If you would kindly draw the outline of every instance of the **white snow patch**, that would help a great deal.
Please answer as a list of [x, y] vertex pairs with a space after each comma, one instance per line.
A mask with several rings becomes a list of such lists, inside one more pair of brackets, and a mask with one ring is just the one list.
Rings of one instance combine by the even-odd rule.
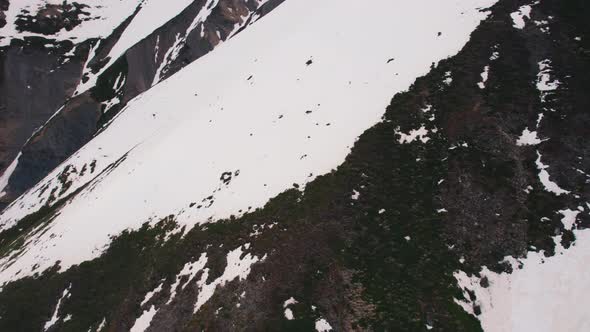
[[411, 130], [408, 134], [401, 132], [399, 126], [395, 130], [395, 134], [399, 136], [398, 143], [403, 144], [411, 143], [417, 139], [423, 143], [427, 143], [430, 139], [427, 135], [428, 135], [428, 131], [423, 124], [420, 128]]
[[288, 307], [290, 305], [296, 304], [299, 302], [297, 301], [292, 297], [289, 298], [289, 299], [284, 302], [283, 307], [284, 308]]
[[106, 325], [106, 318], [103, 318], [103, 319], [100, 324], [96, 330], [96, 332], [98, 332], [102, 331], [102, 330]]
[[490, 61], [494, 61], [498, 59], [500, 55], [501, 54], [497, 51], [494, 51], [490, 57], [490, 59], [489, 57]]
[[539, 68], [539, 72], [537, 75], [537, 81], [536, 86], [540, 93], [540, 98], [541, 102], [545, 102], [547, 96], [555, 91], [560, 86], [561, 82], [557, 79], [553, 79], [551, 74], [552, 70], [551, 62], [548, 58], [538, 63]]
[[523, 130], [523, 131], [516, 143], [519, 146], [533, 145], [537, 145], [541, 143], [547, 139], [543, 140], [542, 140], [537, 137], [537, 131], [529, 131], [528, 127]]
[[135, 322], [133, 326], [130, 330], [130, 332], [144, 332], [150, 325], [153, 318], [154, 317], [158, 310], [152, 305], [149, 310], [145, 310], [142, 314]]
[[546, 190], [555, 194], [558, 196], [562, 194], [569, 194], [570, 192], [561, 188], [554, 182], [550, 180], [550, 176], [547, 170], [549, 166], [542, 163], [541, 158], [541, 154], [537, 151], [538, 157], [536, 161], [536, 165], [539, 170], [539, 178]]
[[547, 20], [543, 20], [537, 21], [537, 20], [532, 22], [539, 28], [540, 31], [546, 34], [549, 34], [550, 32], [549, 22]]
[[110, 109], [116, 105], [118, 105], [121, 101], [119, 97], [116, 96], [111, 99], [104, 102], [103, 101], [104, 108], [103, 113], [107, 113]]
[[287, 320], [292, 320], [294, 319], [294, 315], [291, 309], [288, 308], [284, 310], [284, 315]]
[[120, 91], [120, 90], [123, 86], [126, 80], [122, 72], [117, 76], [113, 86], [113, 90], [116, 92]]
[[477, 84], [480, 89], [485, 89], [485, 83], [487, 82], [489, 74], [489, 66], [485, 66], [483, 71], [480, 75], [482, 79], [482, 81], [481, 81]]
[[[0, 227], [5, 228], [42, 207], [54, 187], [61, 188], [57, 176], [70, 164], [78, 170], [96, 160], [95, 173], [73, 176], [72, 186], [56, 199], [62, 198], [91, 182], [62, 208], [45, 233], [34, 235], [17, 260], [0, 259], [0, 284], [46, 270], [60, 260], [61, 270], [99, 256], [116, 235], [127, 229], [137, 229], [146, 221], [155, 221], [175, 213], [177, 222], [186, 228], [239, 214], [250, 206], [256, 209], [295, 183], [304, 184], [333, 169], [343, 162], [355, 140], [368, 128], [379, 122], [393, 95], [408, 88], [417, 77], [428, 72], [432, 63], [456, 54], [468, 40], [470, 33], [488, 14], [479, 10], [494, 4], [495, 0], [459, 0], [451, 3], [434, 0], [401, 1], [377, 0], [370, 6], [355, 0], [300, 0], [285, 2], [251, 27], [130, 102], [108, 127], [27, 193], [18, 199], [0, 215]], [[142, 21], [141, 14], [158, 21], [165, 15], [158, 10], [148, 11], [147, 6], [174, 7], [180, 4], [152, 0], [144, 5], [132, 25]], [[227, 186], [219, 182], [221, 173], [240, 170]], [[126, 159], [115, 168], [104, 170], [125, 155]], [[396, 56], [395, 64], [385, 65], [382, 59]], [[195, 200], [205, 208], [188, 208], [189, 203]], [[436, 32], [444, 29], [446, 38], [438, 38]], [[254, 74], [255, 85], [244, 79]], [[116, 44], [130, 44], [126, 36]], [[304, 65], [311, 55], [314, 60], [313, 65]], [[416, 20], [412, 13], [421, 13], [421, 20]], [[304, 114], [309, 108], [317, 108], [312, 114]], [[280, 113], [285, 118], [272, 124]], [[339, 24], [353, 20], [358, 24]], [[200, 202], [212, 195], [212, 201]], [[44, 185], [50, 188], [42, 193]]]
[[[207, 258], [206, 253], [202, 253], [199, 259], [195, 262], [190, 262], [185, 264], [183, 268], [176, 277], [175, 283], [171, 285], [171, 293], [167, 304], [170, 304], [172, 302], [176, 295], [177, 290], [182, 278], [185, 276], [189, 276], [185, 283], [181, 286], [181, 290], [185, 288], [187, 284], [189, 284], [192, 280], [196, 276], [198, 272], [203, 270], [207, 262]], [[206, 274], [206, 272], [203, 273]]]
[[[590, 305], [590, 269], [586, 268], [590, 261], [590, 230], [575, 231], [576, 241], [570, 248], [548, 258], [542, 253], [530, 252], [525, 260], [507, 259], [517, 265], [522, 262], [522, 269], [516, 268], [512, 274], [497, 274], [484, 267], [481, 272], [482, 277], [488, 277], [490, 286], [486, 288], [481, 287], [479, 278], [467, 276], [463, 271], [456, 272], [455, 276], [461, 288], [474, 291], [477, 299], [476, 304], [480, 306], [482, 314], [478, 316], [484, 331], [493, 332], [528, 331], [542, 332], [565, 331], [590, 331], [590, 318], [587, 314], [587, 309]], [[456, 300], [467, 312], [473, 314], [472, 303]]]
[[544, 116], [543, 113], [539, 113], [538, 116], [536, 123], [537, 128], [538, 128]]
[[266, 225], [267, 224], [258, 225], [254, 225], [253, 227], [253, 231], [255, 232], [250, 233], [249, 236], [254, 237], [261, 235], [266, 228], [271, 229], [278, 223], [276, 222]]
[[69, 298], [70, 294], [69, 292], [70, 286], [64, 290], [61, 297], [59, 298], [54, 312], [50, 320], [45, 323], [44, 326], [44, 331], [46, 331], [59, 321], [59, 317], [58, 316], [62, 301], [67, 298]]
[[[206, 283], [209, 273], [209, 269], [204, 269], [201, 279], [197, 283], [199, 290], [198, 297], [194, 307], [194, 313], [197, 313], [200, 308], [213, 296], [215, 290], [218, 286], [223, 287], [226, 283], [236, 279], [241, 280], [245, 280], [249, 274], [253, 264], [265, 260], [266, 256], [260, 259], [259, 258], [248, 253], [242, 257], [243, 254], [242, 247], [238, 247], [238, 248], [228, 253], [227, 258], [227, 265], [222, 275], [209, 284]], [[247, 249], [249, 244], [242, 246]]]
[[536, 85], [538, 90], [542, 92], [553, 91], [557, 89], [560, 84], [560, 80], [553, 80], [551, 76], [552, 68], [550, 59], [546, 59], [538, 63], [539, 68], [539, 72], [537, 76], [538, 80]]
[[450, 86], [452, 83], [453, 82], [452, 73], [451, 71], [447, 71], [445, 74], [445, 79], [444, 77], [443, 83], [444, 83], [448, 86]]
[[430, 121], [434, 121], [436, 118], [434, 112], [430, 113], [433, 109], [432, 105], [428, 104], [422, 109], [422, 112], [426, 114], [431, 113], [430, 116], [428, 119]]
[[321, 318], [315, 322], [315, 328], [317, 332], [325, 332], [332, 331], [332, 328], [328, 321], [323, 318]]
[[284, 312], [284, 316], [289, 320], [293, 320], [294, 319], [294, 315], [292, 310], [289, 308], [287, 308], [288, 306], [293, 305], [299, 303], [292, 297], [291, 297], [283, 303], [283, 308], [285, 308]]
[[581, 211], [577, 210], [566, 209], [564, 210], [560, 210], [559, 213], [563, 214], [562, 222], [564, 226], [564, 228], [568, 230], [572, 230], [575, 224], [577, 216]]
[[163, 287], [163, 283], [161, 283], [161, 284], [151, 291], [147, 293], [140, 305], [143, 307], [146, 303], [150, 301], [153, 296], [161, 291]]
[[526, 26], [524, 18], [530, 19], [530, 15], [532, 8], [530, 5], [523, 5], [518, 10], [514, 12], [510, 15], [513, 21], [513, 26], [517, 29], [522, 29]]
[[73, 57], [75, 56], [75, 52], [77, 48], [78, 45], [74, 45], [76, 46], [73, 46], [71, 50], [64, 54], [64, 57]]
[[0, 198], [2, 197], [6, 194], [5, 190], [8, 185], [9, 180], [16, 168], [18, 164], [18, 161], [21, 155], [21, 153], [20, 152], [17, 156], [6, 169], [0, 178]]

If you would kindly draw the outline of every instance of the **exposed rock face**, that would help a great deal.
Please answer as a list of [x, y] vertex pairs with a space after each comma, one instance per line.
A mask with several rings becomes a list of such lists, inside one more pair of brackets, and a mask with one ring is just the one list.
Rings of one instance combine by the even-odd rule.
[[[109, 52], [133, 17], [131, 17], [113, 32], [111, 36], [102, 41], [93, 58], [87, 60], [91, 47], [96, 46], [97, 40], [90, 40], [74, 48], [75, 56], [66, 56], [67, 51], [72, 51], [72, 44], [59, 45], [54, 48], [51, 43], [40, 39], [32, 39], [25, 42], [13, 41], [12, 45], [0, 50], [0, 61], [4, 62], [4, 79], [0, 84], [0, 106], [7, 110], [0, 114], [0, 145], [0, 173], [6, 168], [22, 149], [22, 156], [5, 190], [7, 194], [0, 198], [0, 210], [33, 185], [83, 145], [133, 98], [210, 51], [221, 42], [229, 38], [280, 4], [284, 0], [272, 0], [261, 5], [257, 0], [221, 0], [211, 11], [204, 21], [196, 26], [191, 26], [207, 2], [196, 0], [176, 17], [127, 50], [124, 55], [98, 77], [96, 84], [83, 99], [83, 103], [73, 94], [79, 82], [85, 82], [89, 78], [82, 74], [86, 60], [93, 73], [98, 73], [106, 63]], [[78, 18], [84, 15], [83, 6], [72, 4], [65, 4], [57, 6], [49, 5], [35, 15], [22, 17], [18, 26], [29, 31], [50, 34], [79, 22]], [[67, 114], [49, 119], [62, 105]], [[38, 98], [30, 98], [28, 85]], [[65, 132], [68, 136], [60, 139], [58, 132]], [[87, 123], [88, 118], [98, 120], [93, 124]], [[50, 14], [58, 9], [60, 16]], [[33, 132], [42, 125], [45, 129]], [[176, 36], [183, 36], [184, 40], [179, 41]], [[27, 140], [34, 132], [34, 138]]]
[[24, 41], [14, 41], [12, 45], [0, 50], [0, 63], [2, 67], [2, 74], [0, 82], [0, 169], [4, 170], [13, 160], [34, 131], [41, 126], [62, 106], [64, 101], [72, 94], [80, 78], [84, 59], [82, 53], [88, 50], [87, 45], [82, 45], [77, 48], [77, 54], [67, 57], [62, 55], [72, 49], [73, 44], [66, 42], [55, 45], [36, 38], [31, 38]]
[[64, 2], [61, 4], [46, 4], [35, 13], [30, 13], [26, 10], [18, 16], [15, 23], [18, 31], [27, 31], [49, 35], [51, 35], [63, 29], [70, 31], [71, 30], [89, 17], [91, 14], [83, 10], [89, 6], [75, 2], [70, 3]]
[[6, 16], [4, 12], [7, 10], [8, 10], [9, 4], [9, 0], [0, 0], [0, 28], [1, 28], [6, 25]]
[[19, 160], [19, 166], [15, 170], [10, 182], [11, 190], [18, 192], [23, 192], [36, 183], [35, 179], [41, 174], [48, 171], [46, 166], [55, 164], [57, 160], [64, 160], [69, 157], [69, 152], [74, 151], [90, 139], [96, 130], [101, 113], [100, 105], [87, 92], [71, 99], [64, 107], [51, 121], [52, 125], [42, 127], [22, 149], [22, 154]]

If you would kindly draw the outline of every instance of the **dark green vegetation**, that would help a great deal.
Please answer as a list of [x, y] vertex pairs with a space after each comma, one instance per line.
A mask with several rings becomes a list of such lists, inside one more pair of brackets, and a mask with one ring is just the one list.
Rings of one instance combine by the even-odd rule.
[[[139, 230], [118, 235], [103, 256], [58, 273], [57, 268], [36, 278], [25, 278], [5, 286], [0, 294], [0, 331], [38, 331], [51, 316], [64, 289], [70, 287], [71, 296], [63, 301], [53, 331], [83, 331], [97, 327], [105, 318], [107, 331], [127, 331], [141, 313], [152, 305], [159, 310], [150, 331], [239, 330], [266, 331], [312, 331], [316, 319], [323, 316], [337, 331], [360, 330], [383, 331], [425, 331], [427, 323], [436, 331], [479, 331], [479, 322], [454, 303], [453, 298], [463, 298], [452, 273], [458, 270], [476, 274], [483, 264], [498, 272], [509, 268], [499, 263], [506, 254], [521, 257], [533, 246], [550, 254], [554, 248], [552, 235], [563, 234], [565, 247], [574, 239], [573, 232], [564, 230], [557, 210], [576, 207], [590, 200], [586, 176], [574, 170], [590, 171], [588, 149], [583, 140], [589, 136], [590, 77], [579, 74], [590, 72], [590, 53], [585, 47], [588, 42], [575, 43], [573, 38], [589, 31], [582, 1], [545, 1], [534, 7], [532, 20], [544, 20], [553, 15], [548, 35], [530, 22], [524, 30], [515, 30], [509, 16], [521, 3], [517, 1], [501, 1], [459, 54], [434, 66], [429, 74], [417, 80], [408, 92], [395, 95], [381, 122], [362, 135], [340, 168], [311, 182], [303, 190], [291, 189], [275, 197], [263, 208], [243, 216], [193, 228], [183, 236], [168, 233], [175, 227], [173, 215], [152, 227], [147, 224]], [[248, 252], [260, 258], [267, 254], [265, 261], [254, 264], [247, 280], [230, 282], [218, 288], [212, 298], [193, 316], [201, 272], [167, 305], [173, 282], [185, 263], [197, 261], [203, 252], [207, 252], [210, 283], [225, 271], [227, 252], [251, 242]], [[539, 60], [552, 59], [553, 76], [563, 83], [542, 104], [536, 86]], [[573, 194], [558, 196], [543, 190], [535, 163], [538, 151], [550, 168], [551, 179]], [[545, 115], [538, 129], [540, 137], [550, 139], [537, 146], [516, 146], [516, 141], [525, 127], [534, 130], [539, 112]], [[400, 144], [398, 132], [407, 133], [422, 126], [429, 130], [429, 141]], [[291, 307], [295, 320], [285, 320], [283, 302], [292, 296], [299, 302]], [[490, 76], [483, 91], [476, 86], [485, 65], [490, 65]], [[163, 289], [141, 308], [140, 304], [145, 295], [163, 281]], [[588, 215], [581, 213], [578, 227], [588, 226]], [[443, 83], [447, 72], [451, 72], [452, 84]], [[264, 224], [260, 236], [250, 235]], [[500, 54], [496, 60], [489, 60], [494, 50]], [[73, 318], [65, 323], [63, 319], [68, 313]]]

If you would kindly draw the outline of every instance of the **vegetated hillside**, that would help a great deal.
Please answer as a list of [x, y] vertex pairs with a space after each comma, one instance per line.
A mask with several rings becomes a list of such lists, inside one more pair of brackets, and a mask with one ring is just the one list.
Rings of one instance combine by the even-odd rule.
[[[589, 202], [588, 181], [588, 147], [584, 142], [589, 130], [590, 78], [583, 74], [590, 70], [588, 11], [582, 1], [544, 1], [537, 3], [500, 0], [457, 55], [434, 64], [428, 74], [417, 79], [408, 91], [395, 94], [381, 121], [360, 135], [346, 159], [336, 170], [277, 195], [260, 209], [178, 232], [179, 216], [171, 215], [117, 235], [103, 255], [60, 272], [58, 266], [33, 277], [26, 277], [5, 285], [0, 294], [0, 326], [2, 330], [92, 331], [103, 330], [121, 331], [246, 330], [285, 330], [456, 331], [501, 330], [507, 326], [489, 319], [494, 310], [483, 296], [493, 294], [498, 273], [528, 268], [525, 257], [539, 254], [551, 263], [554, 253], [565, 256], [587, 236]], [[573, 304], [561, 301], [545, 316], [518, 316], [516, 309], [496, 318], [516, 321], [524, 327], [535, 326], [530, 320], [552, 323], [541, 328], [572, 326], [570, 321], [557, 321]], [[21, 227], [48, 227], [54, 212], [67, 204], [68, 197], [19, 221]], [[2, 252], [18, 246], [24, 234], [4, 230], [1, 234]], [[242, 176], [233, 172], [220, 175], [220, 189]], [[206, 199], [187, 206], [195, 209], [211, 202]], [[572, 317], [582, 327], [585, 316]]]

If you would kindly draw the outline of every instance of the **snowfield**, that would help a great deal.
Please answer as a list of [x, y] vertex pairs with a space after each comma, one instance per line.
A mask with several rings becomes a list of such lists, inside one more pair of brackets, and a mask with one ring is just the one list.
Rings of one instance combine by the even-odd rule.
[[[23, 217], [38, 210], [48, 199], [53, 188], [60, 199], [80, 189], [45, 230], [32, 234], [17, 257], [5, 257], [0, 260], [0, 284], [46, 270], [60, 260], [61, 270], [99, 256], [110, 243], [110, 236], [174, 213], [181, 225], [192, 226], [239, 214], [263, 206], [268, 200], [297, 183], [302, 185], [335, 168], [342, 162], [361, 133], [379, 121], [394, 94], [407, 89], [418, 76], [427, 73], [432, 63], [456, 54], [469, 39], [469, 33], [488, 15], [483, 9], [495, 4], [495, 0], [466, 0], [447, 2], [432, 0], [405, 1], [383, 0], [360, 1], [348, 0], [289, 0], [247, 30], [132, 101], [110, 126], [4, 211], [0, 218], [0, 230], [12, 227]], [[63, 189], [57, 176], [68, 168], [72, 186]], [[80, 170], [94, 165], [94, 172]]]
[[[567, 250], [559, 245], [555, 256], [547, 258], [541, 253], [530, 252], [527, 258], [518, 261], [511, 259], [515, 272], [511, 274], [496, 274], [484, 268], [481, 274], [489, 279], [490, 287], [486, 288], [480, 287], [479, 278], [469, 278], [463, 273], [455, 274], [462, 288], [474, 291], [482, 313], [478, 316], [485, 332], [522, 332], [529, 331], [542, 332], [565, 331], [590, 331], [590, 318], [587, 314], [587, 309], [590, 305], [588, 295], [590, 291], [590, 271], [587, 267], [590, 262], [590, 230], [575, 231], [577, 239], [574, 245]], [[465, 305], [466, 311], [471, 312], [471, 306]], [[517, 267], [522, 264], [522, 268]]]

